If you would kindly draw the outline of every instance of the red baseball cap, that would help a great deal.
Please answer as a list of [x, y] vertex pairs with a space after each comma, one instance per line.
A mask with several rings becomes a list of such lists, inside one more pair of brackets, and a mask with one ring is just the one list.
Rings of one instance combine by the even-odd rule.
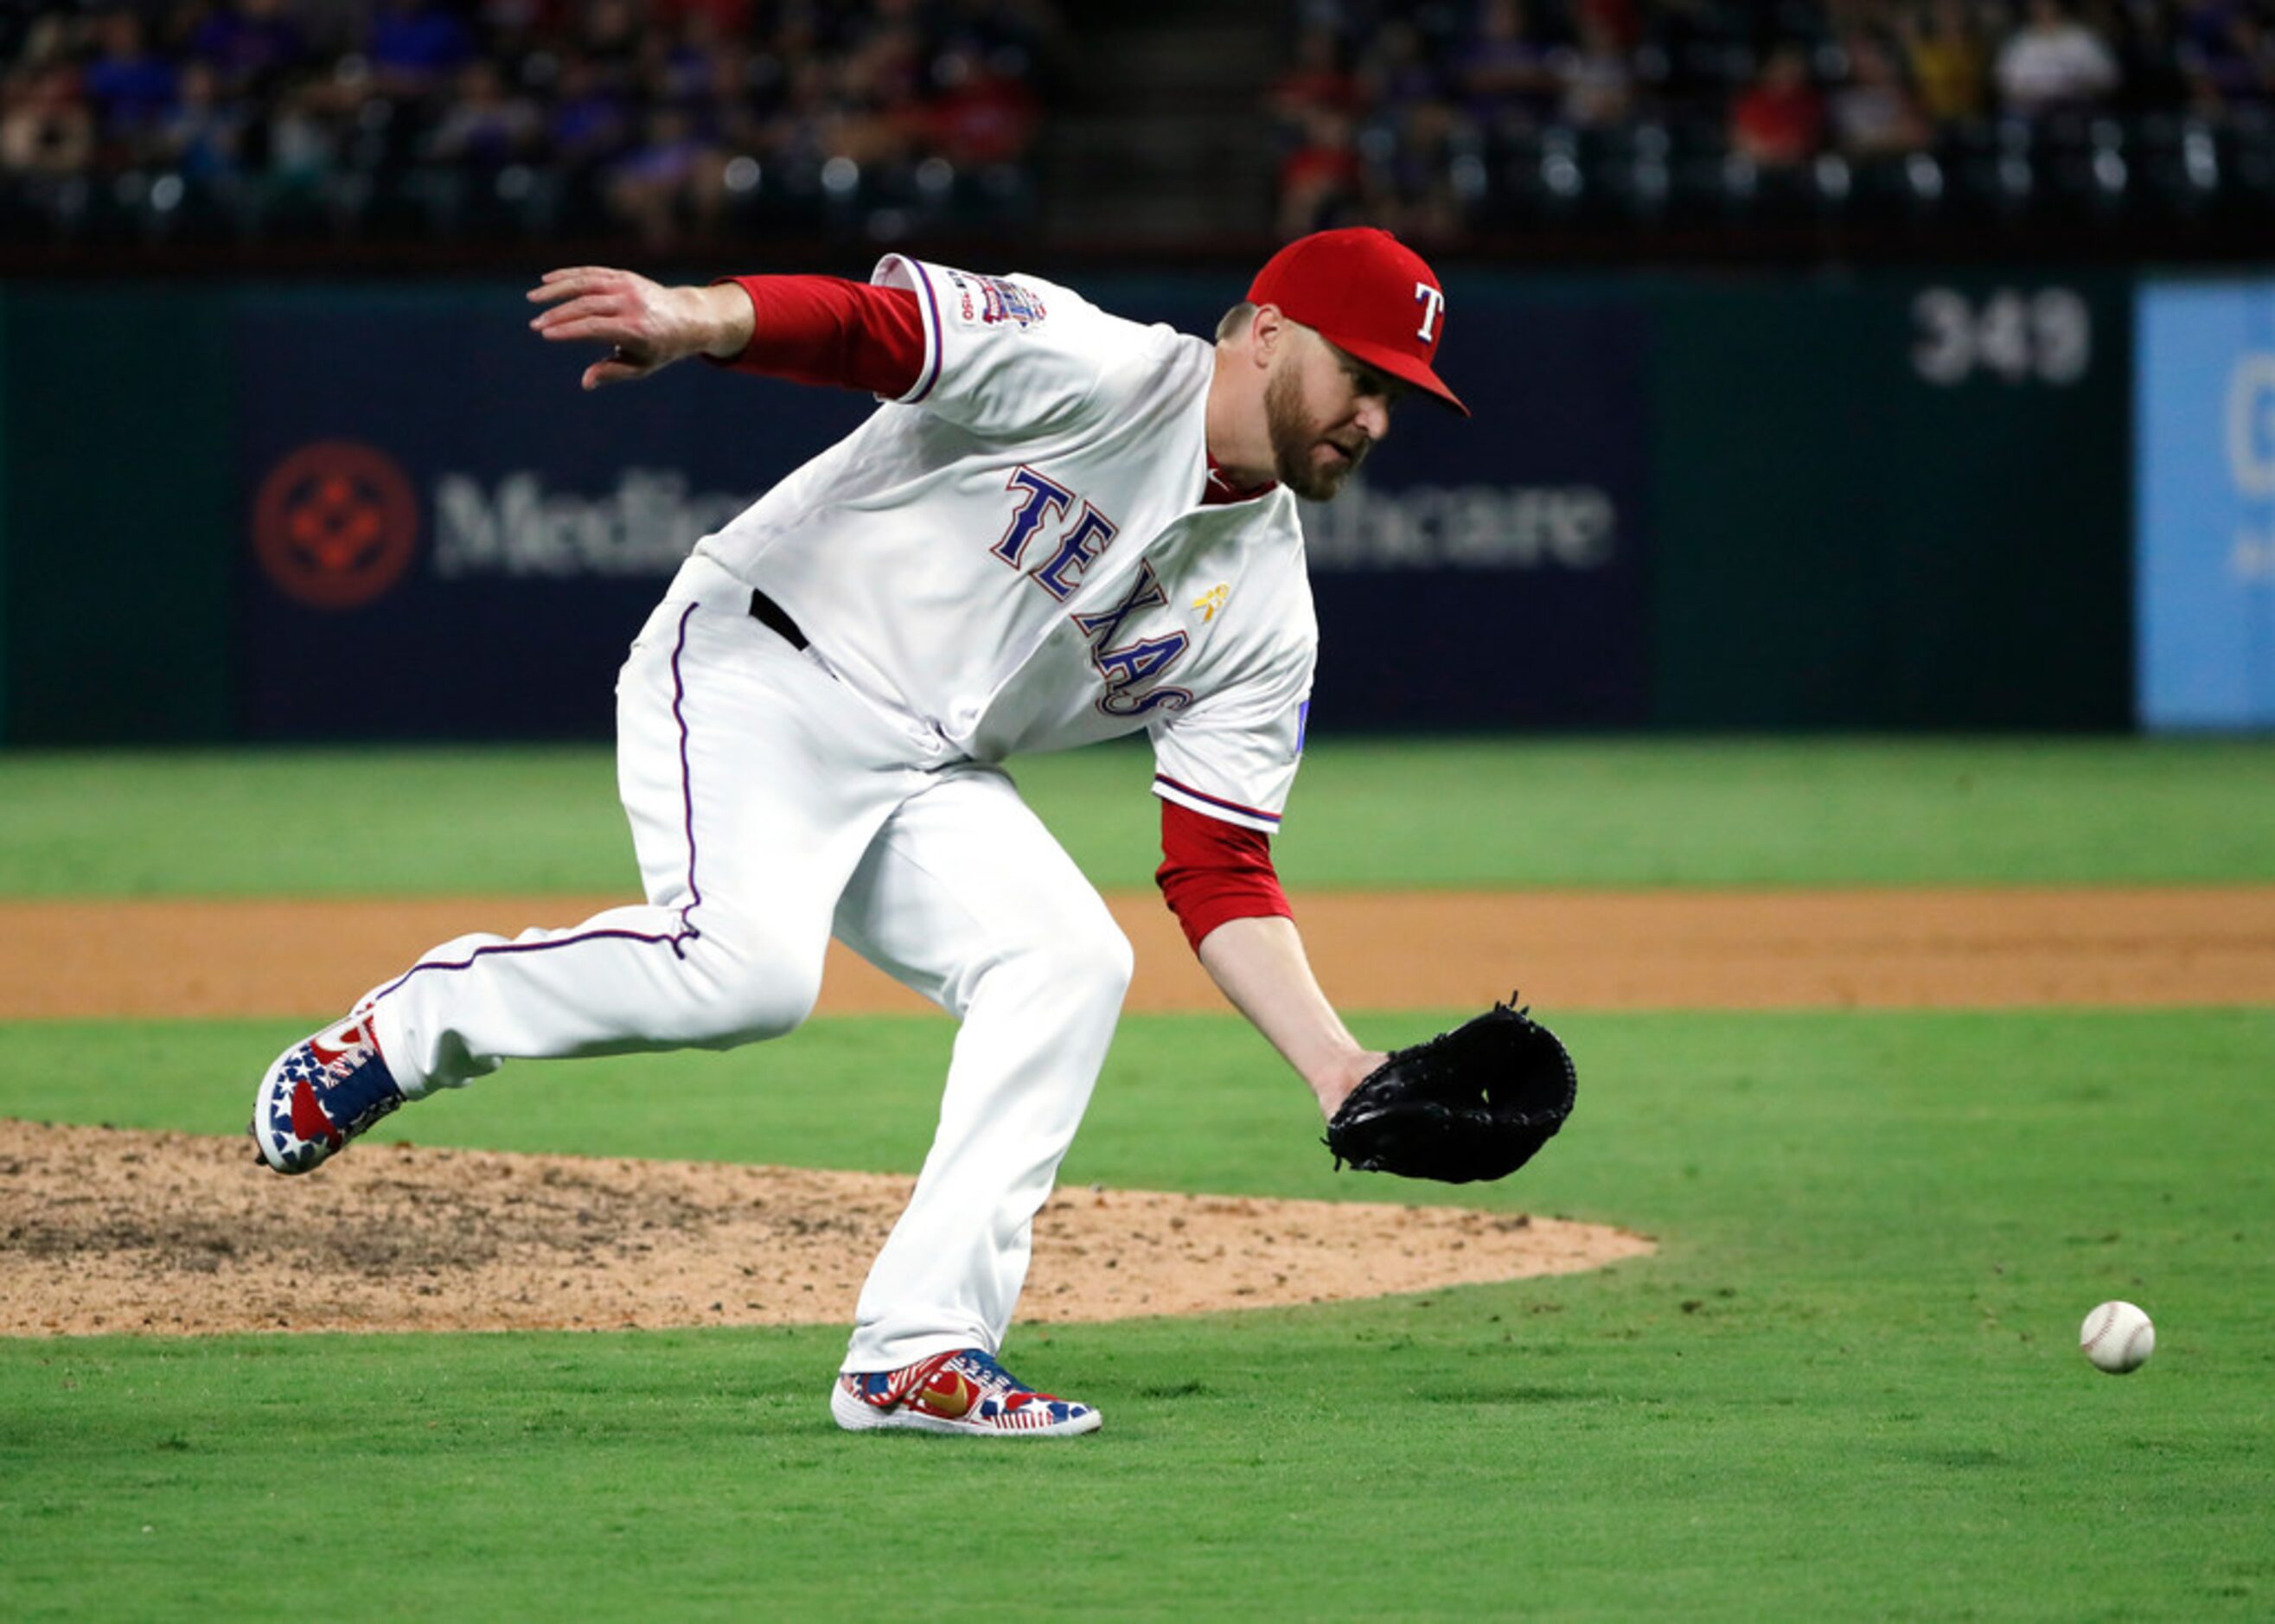
[[1290, 319], [1311, 328], [1349, 355], [1442, 401], [1467, 417], [1468, 409], [1432, 368], [1444, 327], [1445, 298], [1438, 278], [1423, 259], [1386, 230], [1372, 228], [1347, 228], [1317, 232], [1299, 238], [1277, 252], [1258, 273], [1246, 297], [1251, 304], [1276, 306]]

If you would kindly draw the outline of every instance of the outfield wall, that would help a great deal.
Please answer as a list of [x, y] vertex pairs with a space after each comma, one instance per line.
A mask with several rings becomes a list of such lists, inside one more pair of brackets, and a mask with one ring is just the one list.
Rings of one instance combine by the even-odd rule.
[[[1323, 640], [1316, 728], [2124, 728], [2132, 720], [2132, 285], [2121, 276], [2017, 272], [1754, 277], [1452, 276], [1445, 370], [1478, 412], [1470, 423], [1409, 407], [1357, 492], [1307, 517]], [[607, 736], [621, 650], [689, 542], [857, 419], [866, 402], [687, 366], [639, 388], [580, 394], [578, 359], [532, 339], [518, 286], [491, 282], [321, 286], [11, 285], [0, 298], [0, 738], [8, 742]], [[1206, 332], [1224, 303], [1223, 278], [1087, 276], [1083, 290], [1114, 309]]]

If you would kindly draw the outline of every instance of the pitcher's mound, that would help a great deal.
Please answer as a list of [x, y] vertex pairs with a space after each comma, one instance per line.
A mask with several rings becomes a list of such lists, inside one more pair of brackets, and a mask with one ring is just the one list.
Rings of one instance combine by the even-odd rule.
[[[0, 1334], [197, 1333], [265, 1330], [440, 1331], [850, 1322], [861, 1280], [911, 1190], [907, 1177], [790, 1168], [525, 1155], [366, 1144], [312, 1175], [282, 1179], [256, 1166], [245, 1139], [0, 1122]], [[1195, 1196], [1078, 1188], [1058, 1191], [1038, 1217], [1024, 1319], [1071, 1321], [1308, 1303], [1592, 1269], [1653, 1250], [1648, 1238], [1602, 1226], [1466, 1209]]]

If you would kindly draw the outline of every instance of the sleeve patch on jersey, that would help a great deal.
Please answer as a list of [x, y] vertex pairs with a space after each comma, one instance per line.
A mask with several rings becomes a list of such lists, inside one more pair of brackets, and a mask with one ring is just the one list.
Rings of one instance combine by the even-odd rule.
[[954, 314], [964, 324], [998, 325], [1009, 321], [1024, 329], [1045, 320], [1047, 313], [1041, 298], [1032, 290], [1010, 280], [952, 270], [948, 274], [954, 291], [952, 303]]
[[1269, 834], [1277, 830], [1281, 821], [1281, 815], [1202, 792], [1158, 772], [1152, 786], [1155, 794], [1162, 798], [1201, 812]]

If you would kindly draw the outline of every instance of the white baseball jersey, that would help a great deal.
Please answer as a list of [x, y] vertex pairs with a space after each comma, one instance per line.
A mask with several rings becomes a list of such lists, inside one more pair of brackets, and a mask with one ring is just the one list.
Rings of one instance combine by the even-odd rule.
[[[1261, 831], [1275, 827], [1296, 768], [1317, 639], [1293, 497], [1282, 488], [1242, 502], [1203, 505], [1211, 348], [1200, 340], [1118, 320], [1046, 283], [978, 276], [893, 257], [876, 276], [914, 291], [923, 313], [926, 355], [917, 384], [697, 548], [634, 642], [618, 680], [618, 777], [647, 899], [567, 928], [464, 935], [435, 948], [359, 1007], [407, 1099], [467, 1083], [510, 1059], [737, 1046], [787, 1033], [814, 1007], [832, 935], [961, 1021], [932, 1148], [912, 1197], [864, 1285], [844, 1369], [879, 1373], [958, 1348], [999, 1348], [1026, 1276], [1030, 1228], [1089, 1100], [1130, 981], [1132, 951], [1104, 902], [991, 762], [1147, 729], [1157, 751], [1157, 793], [1201, 812]], [[752, 587], [775, 599], [812, 640], [805, 654], [750, 615]]]
[[1243, 502], [1202, 505], [1212, 347], [1201, 339], [1111, 316], [1066, 289], [1028, 276], [992, 277], [888, 255], [872, 279], [917, 295], [926, 348], [917, 383], [844, 440], [798, 469], [696, 549], [774, 600], [797, 623], [827, 667], [865, 698], [917, 721], [953, 754], [988, 762], [1148, 729], [1156, 752], [1156, 793], [1201, 812], [1265, 832], [1276, 828], [1296, 767], [1318, 643], [1295, 500], [1282, 486]]

